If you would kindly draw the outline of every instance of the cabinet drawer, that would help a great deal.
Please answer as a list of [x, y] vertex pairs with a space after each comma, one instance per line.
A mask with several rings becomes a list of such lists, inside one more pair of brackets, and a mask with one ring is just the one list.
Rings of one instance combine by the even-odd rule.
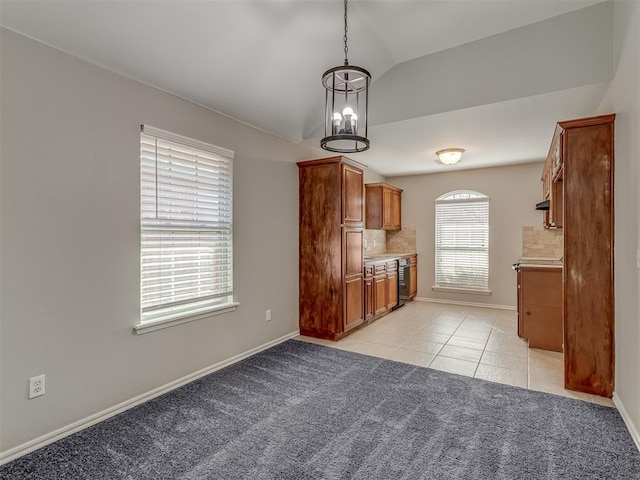
[[374, 265], [374, 273], [375, 275], [386, 272], [386, 265], [384, 264], [377, 264], [379, 265]]
[[397, 271], [398, 267], [398, 265], [396, 261], [392, 261], [394, 262], [389, 262], [386, 264], [386, 268], [387, 272], [393, 272]]
[[521, 277], [521, 290], [522, 300], [524, 304], [529, 305], [533, 304], [551, 306], [560, 308], [562, 305], [562, 268], [543, 268], [539, 269], [523, 267]]
[[369, 277], [373, 276], [373, 266], [369, 265], [370, 266], [365, 266], [364, 271], [365, 277]]

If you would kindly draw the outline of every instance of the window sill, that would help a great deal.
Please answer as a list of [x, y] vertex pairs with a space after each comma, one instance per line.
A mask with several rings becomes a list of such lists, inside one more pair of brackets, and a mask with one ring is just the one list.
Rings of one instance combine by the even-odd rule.
[[141, 323], [133, 326], [134, 333], [139, 335], [193, 321], [199, 320], [208, 317], [227, 313], [235, 310], [239, 305], [238, 301], [217, 306], [207, 310], [191, 314], [182, 314], [160, 319], [157, 319]]
[[454, 293], [458, 293], [480, 295], [491, 295], [491, 290], [486, 290], [458, 287], [433, 286], [431, 290], [436, 291]]

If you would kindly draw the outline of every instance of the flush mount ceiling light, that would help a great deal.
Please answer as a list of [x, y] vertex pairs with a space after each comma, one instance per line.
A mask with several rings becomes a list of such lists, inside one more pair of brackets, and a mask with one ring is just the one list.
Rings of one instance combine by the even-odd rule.
[[437, 157], [438, 155], [439, 162], [445, 165], [453, 165], [459, 162], [465, 149], [459, 148], [447, 148], [449, 149], [444, 149], [436, 152]]
[[326, 150], [341, 153], [357, 153], [369, 149], [370, 143], [367, 137], [368, 133], [367, 119], [368, 101], [368, 94], [371, 78], [369, 71], [359, 67], [349, 65], [347, 55], [348, 51], [347, 40], [347, 0], [344, 1], [344, 65], [333, 68], [325, 72], [322, 77], [322, 82], [325, 89], [325, 135], [321, 142], [321, 147]]

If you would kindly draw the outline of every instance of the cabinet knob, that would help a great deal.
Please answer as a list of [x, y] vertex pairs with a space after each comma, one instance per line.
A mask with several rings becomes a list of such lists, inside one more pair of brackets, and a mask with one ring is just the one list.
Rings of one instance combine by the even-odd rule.
[[526, 316], [527, 315], [531, 315], [531, 312], [529, 311], [525, 311]]

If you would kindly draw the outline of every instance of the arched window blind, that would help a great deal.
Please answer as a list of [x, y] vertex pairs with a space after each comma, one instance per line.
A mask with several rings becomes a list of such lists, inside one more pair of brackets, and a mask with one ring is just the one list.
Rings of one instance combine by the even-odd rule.
[[141, 210], [141, 262], [140, 267], [141, 323], [159, 321], [202, 313], [231, 303], [233, 292], [232, 221], [232, 170], [233, 152], [144, 125], [140, 136]]
[[435, 250], [436, 286], [488, 291], [489, 255], [489, 198], [481, 193], [470, 191], [453, 191], [443, 195], [436, 200], [435, 211], [436, 215], [435, 228]]

